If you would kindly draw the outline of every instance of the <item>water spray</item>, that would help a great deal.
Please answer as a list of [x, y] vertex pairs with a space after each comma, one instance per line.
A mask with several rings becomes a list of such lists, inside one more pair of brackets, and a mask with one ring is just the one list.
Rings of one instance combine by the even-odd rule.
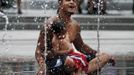
[[[9, 23], [9, 19], [8, 19], [7, 15], [3, 14], [5, 13], [0, 12], [0, 17], [4, 18], [6, 22], [4, 29], [5, 32], [2, 37], [2, 41], [4, 45], [7, 45], [6, 37], [8, 36], [7, 33], [7, 28]], [[8, 49], [7, 47], [6, 49]]]
[[[47, 18], [45, 18], [45, 24], [44, 22], [45, 26], [44, 24], [45, 34], [44, 39], [45, 43], [44, 44], [45, 48], [44, 53], [44, 58], [46, 62], [47, 50], [47, 25], [46, 24]], [[46, 75], [46, 63], [44, 63], [45, 67], [45, 74], [43, 75]]]
[[[98, 12], [96, 13], [98, 13], [97, 24], [97, 52], [99, 55], [100, 51], [100, 32], [99, 34], [100, 26], [100, 20], [99, 15], [100, 17], [100, 11], [101, 13], [100, 8], [101, 0], [98, 0], [97, 3]], [[100, 72], [100, 63], [99, 65], [100, 61], [100, 60], [98, 56], [97, 57], [98, 61], [97, 62], [98, 66], [97, 71], [97, 75], [101, 75]]]

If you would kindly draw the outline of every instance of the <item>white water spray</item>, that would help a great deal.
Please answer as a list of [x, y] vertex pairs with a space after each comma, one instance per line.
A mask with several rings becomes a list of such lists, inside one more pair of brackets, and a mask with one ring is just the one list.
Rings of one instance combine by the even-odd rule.
[[[47, 27], [46, 20], [47, 22], [47, 17], [45, 17], [45, 23], [44, 21], [45, 26], [44, 24], [45, 34], [44, 38], [45, 44], [44, 43], [45, 48], [44, 55], [45, 61], [46, 61], [47, 52]], [[44, 14], [46, 14], [46, 9], [48, 5], [47, 5], [45, 2], [43, 6], [44, 10]], [[46, 68], [46, 62], [44, 64], [45, 64], [45, 74], [43, 75], [46, 75], [47, 69], [46, 71], [47, 66]]]
[[9, 22], [7, 15], [3, 14], [5, 13], [0, 12], [0, 17], [4, 18], [6, 22], [4, 29], [4, 33], [2, 37], [2, 43], [5, 51], [7, 51], [9, 47], [9, 39], [7, 38], [11, 37], [7, 34], [7, 29]]
[[[97, 14], [98, 12], [97, 25], [97, 53], [100, 53], [100, 32], [99, 34], [100, 26], [100, 16], [99, 18], [100, 14], [100, 11], [101, 13], [100, 8], [101, 0], [98, 0], [97, 5], [98, 10]], [[99, 65], [100, 61], [99, 57], [97, 57], [98, 61], [98, 64], [97, 75], [101, 75], [100, 70], [100, 63]]]
[[[45, 30], [45, 34], [44, 38], [45, 44], [44, 43], [45, 49], [44, 54], [45, 60], [46, 62], [47, 51], [47, 25], [46, 24], [47, 18], [45, 18], [45, 25], [44, 26]], [[46, 75], [46, 63], [45, 64], [45, 75]]]

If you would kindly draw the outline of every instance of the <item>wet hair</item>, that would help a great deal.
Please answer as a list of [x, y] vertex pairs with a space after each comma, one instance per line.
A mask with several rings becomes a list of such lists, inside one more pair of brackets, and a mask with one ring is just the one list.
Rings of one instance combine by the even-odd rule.
[[60, 33], [65, 30], [65, 24], [63, 20], [55, 20], [54, 22], [53, 20], [52, 28], [52, 32], [55, 34]]

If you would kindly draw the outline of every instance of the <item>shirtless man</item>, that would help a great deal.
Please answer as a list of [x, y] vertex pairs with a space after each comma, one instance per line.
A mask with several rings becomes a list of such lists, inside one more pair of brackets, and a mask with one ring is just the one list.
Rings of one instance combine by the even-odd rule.
[[[93, 54], [95, 55], [96, 53], [97, 52], [84, 43], [81, 37], [80, 32], [80, 26], [78, 22], [71, 18], [71, 15], [75, 13], [76, 11], [77, 13], [77, 0], [60, 0], [58, 1], [59, 3], [59, 8], [58, 15], [54, 17], [49, 18], [47, 22], [45, 24], [47, 33], [46, 37], [47, 35], [47, 54], [46, 58], [51, 60], [53, 57], [54, 59], [53, 54], [54, 56], [54, 51], [52, 47], [52, 43], [53, 35], [52, 29], [51, 29], [53, 21], [58, 20], [56, 19], [60, 19], [64, 21], [65, 22], [65, 26], [67, 30], [69, 37], [69, 39], [70, 43], [74, 43], [72, 44], [74, 45], [76, 49], [85, 54]], [[44, 44], [45, 44], [44, 38], [45, 40], [45, 29], [43, 28], [40, 33], [38, 40], [38, 43], [36, 48], [35, 55], [37, 61], [39, 65], [39, 70], [37, 74], [38, 75], [44, 75], [45, 69], [44, 65], [45, 63], [45, 59], [44, 54], [45, 48]], [[108, 54], [102, 53], [101, 53], [97, 56], [99, 57], [100, 61], [99, 63], [100, 65], [99, 67], [101, 67], [105, 65], [109, 60], [111, 58]], [[88, 69], [89, 71], [88, 73], [95, 71], [98, 68], [98, 63], [96, 61], [99, 59], [97, 58], [95, 58], [91, 60], [90, 63], [91, 64]], [[60, 75], [64, 75], [66, 74], [62, 74]]]
[[22, 14], [21, 7], [21, 0], [16, 0], [17, 4], [17, 12], [18, 14]]

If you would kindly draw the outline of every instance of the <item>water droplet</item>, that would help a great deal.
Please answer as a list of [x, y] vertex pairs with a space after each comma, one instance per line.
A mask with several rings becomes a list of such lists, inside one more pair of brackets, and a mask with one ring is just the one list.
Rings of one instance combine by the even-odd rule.
[[38, 18], [36, 18], [38, 17], [34, 18], [34, 22], [38, 22], [37, 21]]
[[11, 28], [12, 31], [16, 29], [12, 28]]
[[18, 60], [14, 57], [13, 56], [12, 61], [16, 61]]
[[33, 5], [34, 2], [33, 1], [29, 4], [32, 5]]
[[24, 31], [25, 28], [23, 24], [22, 28]]
[[104, 25], [103, 27], [102, 25], [102, 29], [105, 29]]
[[44, 7], [45, 6], [41, 5], [41, 8], [44, 9]]
[[40, 42], [36, 45], [40, 46]]
[[37, 28], [38, 28], [39, 30], [40, 26], [39, 24]]
[[87, 24], [90, 24], [90, 22], [87, 22]]

